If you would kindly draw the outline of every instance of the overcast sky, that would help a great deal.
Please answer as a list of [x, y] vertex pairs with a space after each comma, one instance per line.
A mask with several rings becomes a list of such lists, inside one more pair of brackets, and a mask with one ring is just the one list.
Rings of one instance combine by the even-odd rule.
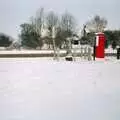
[[79, 26], [81, 26], [92, 17], [97, 14], [101, 16], [106, 18], [108, 21], [108, 28], [113, 29], [119, 29], [120, 27], [120, 0], [79, 0], [0, 0], [0, 32], [3, 32], [16, 38], [19, 32], [19, 25], [24, 22], [28, 21], [31, 16], [34, 16], [38, 8], [42, 7], [41, 6], [45, 8], [46, 11], [50, 9], [52, 9], [57, 12], [59, 13], [63, 13], [66, 10], [70, 12], [74, 15], [77, 20], [77, 21], [79, 24]]

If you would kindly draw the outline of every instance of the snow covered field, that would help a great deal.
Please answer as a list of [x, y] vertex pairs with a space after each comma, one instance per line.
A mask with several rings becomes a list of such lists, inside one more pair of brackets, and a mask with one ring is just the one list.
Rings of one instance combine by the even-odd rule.
[[69, 62], [63, 62], [59, 61], [59, 62], [51, 60], [36, 58], [25, 59], [21, 58], [5, 59], [0, 59], [0, 120], [120, 120], [120, 61], [115, 61], [95, 62], [93, 61], [89, 62], [85, 61]]

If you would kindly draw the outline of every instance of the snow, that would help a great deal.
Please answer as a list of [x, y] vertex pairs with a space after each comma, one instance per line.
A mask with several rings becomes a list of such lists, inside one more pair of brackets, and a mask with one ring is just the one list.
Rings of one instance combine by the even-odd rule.
[[[22, 51], [18, 50], [11, 50], [13, 51], [9, 50], [11, 51], [0, 51], [0, 54], [50, 54], [55, 52], [52, 50], [20, 50]], [[66, 51], [65, 50], [61, 50], [60, 53], [65, 53]]]
[[105, 49], [105, 53], [117, 53], [117, 52], [116, 48], [114, 51], [112, 48], [108, 48], [110, 49]]
[[3, 58], [0, 61], [0, 77], [1, 75], [0, 84], [0, 120], [119, 120], [120, 118], [120, 61], [95, 61], [97, 62], [92, 61], [88, 62], [89, 61], [66, 62], [56, 61], [46, 59], [34, 58], [11, 58], [7, 59]]

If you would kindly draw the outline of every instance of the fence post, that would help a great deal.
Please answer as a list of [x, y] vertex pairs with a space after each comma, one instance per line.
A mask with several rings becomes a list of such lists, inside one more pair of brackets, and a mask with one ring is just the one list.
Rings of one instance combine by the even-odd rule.
[[96, 46], [94, 44], [93, 51], [93, 60], [95, 61], [96, 50]]
[[88, 61], [91, 61], [92, 60], [91, 55], [92, 54], [91, 51], [92, 51], [90, 47], [88, 47]]
[[120, 57], [120, 48], [117, 48], [117, 58], [119, 61]]
[[81, 45], [81, 59], [83, 56], [83, 47]]
[[88, 58], [87, 57], [87, 47], [85, 47], [84, 50], [84, 59]]

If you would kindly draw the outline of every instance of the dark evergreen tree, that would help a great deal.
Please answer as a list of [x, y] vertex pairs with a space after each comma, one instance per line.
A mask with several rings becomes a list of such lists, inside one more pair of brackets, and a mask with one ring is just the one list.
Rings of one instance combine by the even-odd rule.
[[0, 47], [7, 47], [11, 45], [12, 44], [12, 40], [11, 42], [10, 37], [4, 34], [0, 34]]
[[20, 34], [21, 38], [21, 42], [22, 46], [32, 48], [36, 49], [34, 48], [38, 47], [42, 47], [43, 43], [41, 39], [40, 40], [40, 35], [38, 34], [34, 28], [35, 27], [30, 24], [22, 24], [21, 26], [22, 30], [21, 31], [21, 36]]

